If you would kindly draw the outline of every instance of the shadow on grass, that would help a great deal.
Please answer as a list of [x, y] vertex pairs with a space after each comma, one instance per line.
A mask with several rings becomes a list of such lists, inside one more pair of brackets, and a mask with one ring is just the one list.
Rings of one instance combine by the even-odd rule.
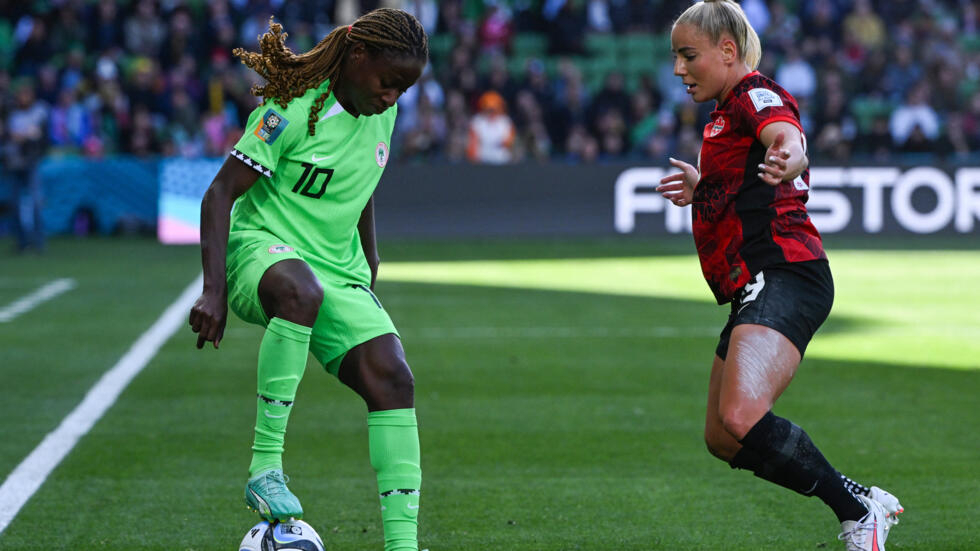
[[[379, 236], [379, 248], [384, 261], [504, 260], [535, 259], [637, 257], [697, 254], [691, 234], [675, 235], [630, 235], [584, 238], [580, 237], [530, 238], [522, 239], [514, 238], [460, 239], [449, 236], [442, 240], [401, 239], [396, 236]], [[825, 247], [831, 255], [836, 250], [854, 249], [859, 250], [977, 250], [976, 235], [944, 234], [940, 235], [865, 235], [861, 236], [831, 235], [824, 237]]]
[[[377, 290], [401, 332], [415, 376], [424, 472], [421, 545], [434, 551], [500, 549], [513, 551], [722, 549], [737, 551], [835, 546], [836, 525], [824, 506], [730, 469], [707, 454], [701, 436], [707, 379], [715, 343], [728, 309], [703, 302], [605, 294], [382, 281]], [[172, 340], [47, 481], [0, 538], [4, 549], [214, 549], [231, 547], [256, 520], [242, 508], [241, 494], [254, 420], [255, 358], [260, 328], [229, 332], [219, 351], [196, 351], [187, 332]], [[980, 389], [980, 374], [963, 370], [919, 369], [874, 363], [807, 359], [775, 410], [805, 428], [836, 467], [859, 481], [881, 485], [900, 494], [910, 512], [895, 534], [896, 549], [960, 549], [973, 535], [976, 447], [970, 436], [980, 430], [973, 402]], [[334, 549], [377, 550], [382, 542], [377, 497], [367, 447], [364, 404], [333, 378], [315, 370], [305, 375], [291, 419], [285, 458], [294, 490], [303, 500], [306, 516]], [[837, 318], [833, 331], [845, 331], [863, 321]], [[105, 518], [126, 518], [125, 531]], [[58, 530], [36, 530], [58, 518]], [[207, 529], [173, 530], [202, 523]]]

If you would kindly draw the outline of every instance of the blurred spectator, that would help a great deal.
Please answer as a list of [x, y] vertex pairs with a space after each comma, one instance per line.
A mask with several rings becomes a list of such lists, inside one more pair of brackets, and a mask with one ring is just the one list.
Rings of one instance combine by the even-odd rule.
[[133, 113], [132, 122], [123, 135], [123, 151], [138, 156], [146, 156], [161, 151], [161, 142], [157, 134], [152, 114], [146, 105], [135, 105]]
[[889, 119], [885, 116], [876, 116], [872, 121], [869, 133], [856, 142], [856, 148], [857, 150], [877, 162], [885, 162], [893, 149], [892, 137], [889, 130]]
[[875, 13], [870, 0], [854, 0], [853, 9], [844, 19], [843, 24], [844, 30], [852, 35], [865, 49], [874, 50], [883, 47], [886, 36], [886, 31], [884, 23], [880, 16]]
[[912, 152], [923, 152], [931, 150], [932, 146], [939, 137], [940, 121], [937, 113], [929, 103], [930, 88], [928, 83], [923, 81], [912, 87], [907, 94], [906, 101], [895, 109], [892, 113], [889, 126], [893, 144], [901, 150]]
[[58, 101], [51, 109], [49, 119], [49, 134], [52, 147], [66, 150], [80, 151], [93, 132], [93, 127], [90, 114], [77, 100], [76, 88], [61, 89]]
[[581, 55], [585, 53], [583, 44], [586, 27], [586, 15], [583, 7], [572, 1], [554, 0], [547, 0], [544, 7], [545, 17], [549, 19], [548, 32], [548, 53], [552, 55]]
[[513, 146], [516, 135], [515, 128], [507, 112], [505, 101], [497, 92], [487, 91], [478, 100], [478, 113], [474, 115], [470, 123], [467, 150], [467, 158], [473, 162], [495, 164], [503, 164], [510, 163], [513, 159]]
[[161, 50], [161, 46], [165, 38], [166, 29], [158, 13], [154, 0], [139, 0], [136, 4], [136, 12], [128, 17], [125, 21], [124, 28], [126, 47], [130, 53], [156, 59]]
[[421, 23], [427, 34], [431, 35], [439, 30], [437, 26], [439, 15], [439, 10], [438, 3], [434, 0], [404, 0], [400, 8], [414, 15]]
[[615, 111], [621, 119], [625, 119], [631, 112], [631, 100], [625, 89], [625, 79], [623, 74], [618, 71], [613, 71], [605, 76], [603, 86], [594, 96], [588, 112], [589, 125], [598, 130], [599, 124], [599, 119], [611, 111]]
[[[51, 109], [44, 128], [57, 153], [96, 156], [131, 152], [143, 155], [225, 156], [258, 100], [248, 90], [259, 78], [230, 54], [237, 45], [254, 51], [273, 14], [289, 33], [288, 43], [294, 51], [309, 49], [315, 39], [362, 11], [384, 4], [407, 9], [419, 17], [431, 37], [429, 74], [401, 98], [396, 143], [400, 157], [466, 161], [471, 120], [485, 91], [496, 91], [510, 107], [515, 132], [513, 158], [597, 160], [606, 158], [684, 156], [709, 118], [712, 106], [694, 107], [674, 74], [667, 51], [650, 51], [651, 60], [637, 59], [637, 43], [666, 44], [672, 21], [691, 0], [403, 0], [367, 1], [341, 0], [219, 0], [187, 2], [176, 0], [60, 0], [52, 2], [7, 3], [0, 25], [0, 80], [30, 77], [36, 102]], [[798, 98], [813, 159], [870, 156], [883, 163], [906, 151], [964, 151], [980, 150], [980, 105], [973, 107], [980, 84], [980, 15], [976, 2], [961, 0], [744, 0], [740, 2], [762, 37], [765, 52], [759, 70], [777, 79]], [[926, 80], [932, 91], [926, 104], [899, 108], [916, 83]], [[0, 88], [0, 126], [5, 127], [15, 98]], [[619, 76], [595, 75], [589, 71], [611, 65], [623, 72]], [[900, 128], [902, 150], [892, 144], [891, 124]]]
[[15, 76], [35, 76], [41, 67], [50, 60], [55, 52], [50, 45], [51, 41], [47, 31], [47, 25], [42, 17], [38, 16], [25, 15], [18, 20], [15, 30], [15, 39], [19, 44], [14, 58]]
[[607, 33], [613, 31], [613, 25], [608, 0], [588, 0], [586, 9], [587, 17], [587, 30], [603, 33]]
[[518, 159], [528, 158], [539, 161], [545, 161], [550, 157], [552, 148], [551, 141], [544, 120], [544, 114], [534, 94], [529, 90], [525, 89], [517, 93], [516, 100], [515, 119], [518, 121], [516, 125], [518, 129], [516, 145]]
[[797, 99], [808, 99], [814, 94], [817, 84], [816, 70], [802, 56], [799, 50], [792, 45], [787, 49], [785, 58], [775, 73], [775, 80], [781, 83], [786, 90]]
[[885, 71], [884, 82], [884, 91], [892, 101], [899, 102], [911, 87], [923, 77], [923, 71], [922, 66], [915, 62], [913, 48], [908, 45], [899, 45], [893, 52], [894, 58]]
[[491, 4], [487, 9], [482, 21], [479, 26], [478, 31], [481, 52], [485, 54], [503, 54], [508, 46], [512, 35], [511, 16], [509, 9], [499, 4]]
[[742, 0], [740, 3], [753, 29], [761, 36], [765, 34], [770, 23], [770, 10], [765, 0]]
[[35, 97], [33, 82], [22, 80], [14, 85], [15, 102], [9, 114], [6, 127], [6, 137], [3, 144], [3, 163], [13, 187], [11, 195], [14, 213], [17, 250], [21, 252], [31, 249], [42, 251], [45, 245], [41, 213], [43, 194], [37, 168], [47, 146], [47, 135], [46, 131], [49, 109]]
[[961, 121], [965, 138], [971, 151], [975, 152], [980, 151], [980, 92], [975, 92], [971, 97], [967, 105]]
[[779, 53], [784, 52], [787, 46], [794, 43], [797, 39], [800, 23], [798, 16], [788, 10], [783, 2], [778, 1], [772, 3], [771, 7], [769, 24], [765, 32], [759, 34], [766, 51], [770, 53]]
[[593, 162], [598, 159], [600, 150], [598, 142], [587, 130], [583, 124], [576, 124], [571, 129], [568, 134], [564, 149], [566, 153], [566, 159], [571, 161], [588, 162]]
[[99, 52], [124, 44], [122, 23], [119, 11], [119, 3], [114, 0], [99, 0], [94, 10], [90, 12], [89, 20], [85, 27], [89, 29], [87, 43], [90, 51]]

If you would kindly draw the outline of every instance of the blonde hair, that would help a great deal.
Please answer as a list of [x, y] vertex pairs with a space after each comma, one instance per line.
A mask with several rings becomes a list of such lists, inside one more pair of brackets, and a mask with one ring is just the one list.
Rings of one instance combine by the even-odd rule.
[[412, 15], [402, 10], [379, 8], [360, 17], [350, 25], [337, 27], [308, 52], [295, 55], [285, 44], [286, 35], [281, 25], [270, 18], [269, 31], [260, 37], [260, 53], [254, 53], [238, 47], [232, 51], [247, 66], [255, 71], [266, 80], [266, 84], [252, 86], [251, 94], [263, 97], [263, 104], [270, 99], [284, 109], [293, 98], [302, 96], [309, 88], [319, 86], [326, 78], [330, 81], [327, 90], [315, 100], [308, 117], [308, 134], [314, 135], [318, 112], [322, 109], [326, 99], [336, 84], [344, 56], [356, 42], [363, 42], [368, 51], [410, 56], [424, 62], [428, 59], [428, 38], [419, 21]]
[[680, 24], [687, 24], [708, 35], [714, 43], [718, 43], [725, 34], [729, 34], [736, 43], [739, 57], [751, 70], [755, 70], [759, 64], [762, 52], [760, 39], [748, 20], [746, 15], [740, 5], [733, 0], [705, 0], [691, 6], [682, 13], [674, 23], [674, 27]]

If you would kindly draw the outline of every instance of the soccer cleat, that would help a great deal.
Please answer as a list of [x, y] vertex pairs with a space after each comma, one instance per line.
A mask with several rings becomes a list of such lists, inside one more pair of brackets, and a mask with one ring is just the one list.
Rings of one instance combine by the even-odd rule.
[[286, 486], [288, 479], [280, 469], [271, 469], [258, 474], [248, 480], [245, 491], [245, 498], [247, 506], [251, 509], [258, 512], [261, 517], [269, 521], [285, 521], [291, 518], [301, 519], [303, 512], [302, 507], [298, 499]]
[[884, 507], [876, 501], [860, 494], [857, 498], [868, 508], [868, 513], [858, 521], [845, 521], [841, 523], [841, 532], [837, 538], [845, 542], [847, 551], [885, 551], [884, 545], [887, 534], [886, 530], [887, 522], [887, 513]]
[[872, 486], [869, 493], [869, 497], [882, 505], [887, 514], [886, 531], [899, 522], [898, 515], [905, 511], [895, 496], [884, 490], [876, 486]]

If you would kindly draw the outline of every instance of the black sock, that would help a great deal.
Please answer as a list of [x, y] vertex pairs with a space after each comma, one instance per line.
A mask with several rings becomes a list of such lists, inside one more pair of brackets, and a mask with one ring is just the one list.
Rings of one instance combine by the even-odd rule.
[[854, 481], [846, 476], [842, 474], [838, 473], [840, 476], [845, 486], [852, 494], [857, 495], [862, 495], [870, 498], [870, 489], [867, 487], [859, 483]]
[[839, 520], [859, 520], [867, 513], [867, 509], [848, 489], [842, 476], [830, 465], [805, 432], [799, 427], [787, 420], [776, 416], [770, 411], [752, 428], [740, 442], [743, 447], [730, 462], [731, 467], [749, 470], [759, 477], [807, 496], [817, 496], [833, 509]]

